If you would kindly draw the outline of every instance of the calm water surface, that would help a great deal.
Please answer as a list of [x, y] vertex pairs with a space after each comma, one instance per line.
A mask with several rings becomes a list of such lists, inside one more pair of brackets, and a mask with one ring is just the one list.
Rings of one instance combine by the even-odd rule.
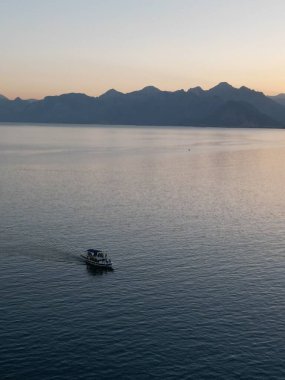
[[[0, 380], [42, 379], [285, 379], [284, 351], [285, 347], [284, 295], [285, 283], [285, 131], [224, 129], [110, 127], [2, 125], [0, 132]], [[101, 273], [91, 271], [77, 259], [80, 252], [91, 247], [108, 249], [116, 268], [115, 272]]]

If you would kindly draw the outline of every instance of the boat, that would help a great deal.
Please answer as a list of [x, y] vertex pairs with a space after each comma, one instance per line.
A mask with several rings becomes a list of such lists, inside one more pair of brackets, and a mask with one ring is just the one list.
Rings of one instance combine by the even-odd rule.
[[86, 264], [99, 269], [106, 269], [111, 270], [113, 269], [111, 259], [109, 259], [107, 253], [97, 249], [87, 249], [85, 252], [80, 255], [82, 259], [86, 262]]

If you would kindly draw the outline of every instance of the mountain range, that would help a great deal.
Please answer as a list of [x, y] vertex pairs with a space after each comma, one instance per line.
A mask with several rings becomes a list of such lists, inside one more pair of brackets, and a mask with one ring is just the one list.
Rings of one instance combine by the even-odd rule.
[[48, 96], [40, 100], [29, 99], [25, 100], [18, 98], [11, 100], [0, 94], [0, 122], [66, 123], [81, 123], [133, 125], [211, 126], [246, 127], [264, 127], [285, 128], [285, 94], [269, 97], [262, 93], [250, 89], [244, 86], [236, 88], [225, 82], [223, 82], [208, 90], [203, 90], [200, 86], [188, 90], [162, 91], [155, 87], [149, 86], [137, 91], [131, 92], [126, 94], [112, 89], [100, 96], [94, 97], [79, 93], [72, 93], [55, 96]]

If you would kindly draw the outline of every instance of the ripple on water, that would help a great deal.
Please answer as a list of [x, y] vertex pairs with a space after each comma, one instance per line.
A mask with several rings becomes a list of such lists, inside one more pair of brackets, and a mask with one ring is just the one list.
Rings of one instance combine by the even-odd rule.
[[[30, 379], [150, 379], [285, 379], [284, 350], [284, 212], [285, 198], [283, 187], [285, 176], [282, 164], [285, 158], [283, 131], [226, 130], [171, 129], [149, 128], [73, 128], [23, 127], [11, 130], [1, 125], [0, 170], [1, 177], [0, 210], [0, 293], [0, 378], [15, 380]], [[78, 259], [79, 252], [91, 246], [108, 249], [115, 267], [113, 272], [93, 271]], [[190, 153], [185, 151], [185, 144], [193, 146]]]

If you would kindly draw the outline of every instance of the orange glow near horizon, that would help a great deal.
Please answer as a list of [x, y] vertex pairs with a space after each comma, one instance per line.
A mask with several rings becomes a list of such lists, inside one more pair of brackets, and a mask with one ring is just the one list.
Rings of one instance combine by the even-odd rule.
[[0, 4], [0, 33], [1, 54], [0, 71], [0, 94], [12, 99], [16, 97], [41, 99], [46, 96], [72, 92], [78, 92], [93, 96], [97, 96], [112, 88], [122, 92], [129, 92], [151, 85], [171, 91], [199, 86], [207, 90], [221, 82], [227, 82], [235, 87], [245, 86], [268, 95], [274, 95], [285, 92], [285, 53], [283, 48], [285, 31], [283, 16], [285, 12], [285, 2], [281, 0], [268, 1], [264, 0], [240, 0], [236, 2], [225, 0], [155, 0], [107, 0], [103, 2], [99, 0], [61, 0], [57, 2], [40, 2], [36, 0], [10, 0]]
[[38, 82], [34, 80], [30, 83], [25, 82], [21, 84], [17, 82], [17, 86], [10, 86], [10, 82], [5, 85], [5, 81], [1, 81], [1, 87], [0, 94], [10, 99], [14, 99], [17, 97], [24, 99], [41, 99], [47, 96], [53, 96], [68, 93], [83, 93], [90, 96], [98, 96], [113, 88], [124, 93], [135, 91], [147, 86], [152, 85], [164, 91], [174, 91], [182, 89], [187, 90], [194, 87], [199, 86], [206, 90], [211, 88], [221, 82], [227, 82], [237, 88], [245, 86], [256, 91], [262, 92], [266, 95], [271, 96], [277, 95], [281, 93], [285, 93], [285, 87], [278, 83], [273, 88], [272, 83], [261, 83], [257, 81], [239, 82], [230, 79], [218, 78], [214, 81], [188, 81], [190, 80], [178, 81], [165, 80], [158, 81], [157, 78], [147, 81], [133, 81], [130, 83], [123, 83], [119, 80], [115, 81], [107, 86], [102, 79], [101, 83], [96, 82], [93, 86], [89, 83], [78, 81], [78, 83], [73, 82], [72, 84], [62, 82], [59, 86], [57, 81], [55, 84], [51, 81], [44, 86], [40, 80]]

